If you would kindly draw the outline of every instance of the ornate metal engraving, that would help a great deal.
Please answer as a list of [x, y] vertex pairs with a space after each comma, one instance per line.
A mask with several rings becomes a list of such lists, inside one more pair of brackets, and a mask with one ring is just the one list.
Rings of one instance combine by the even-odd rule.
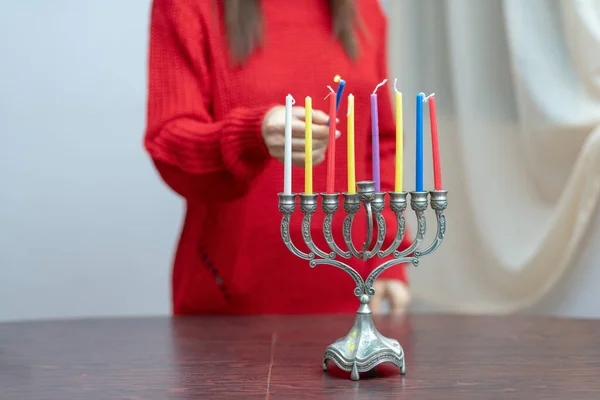
[[[403, 263], [411, 263], [415, 266], [419, 265], [420, 258], [433, 252], [441, 246], [446, 230], [446, 220], [444, 213], [447, 207], [447, 191], [389, 193], [390, 201], [390, 209], [394, 212], [396, 220], [396, 233], [392, 245], [387, 249], [381, 250], [386, 234], [387, 228], [384, 214], [386, 193], [375, 193], [373, 181], [357, 182], [358, 194], [343, 194], [345, 216], [342, 229], [343, 237], [348, 251], [342, 250], [335, 242], [332, 231], [333, 218], [339, 209], [339, 194], [321, 194], [322, 206], [325, 217], [322, 228], [324, 237], [332, 252], [327, 253], [317, 248], [312, 239], [311, 228], [312, 216], [317, 208], [317, 195], [300, 194], [300, 209], [303, 214], [302, 227], [302, 236], [311, 253], [305, 253], [297, 249], [290, 239], [289, 227], [290, 219], [296, 208], [296, 195], [279, 195], [279, 209], [283, 215], [281, 226], [282, 239], [290, 251], [298, 257], [308, 260], [311, 267], [319, 265], [328, 265], [341, 269], [351, 276], [356, 285], [354, 293], [361, 300], [354, 325], [349, 334], [327, 347], [323, 359], [323, 369], [327, 371], [327, 362], [332, 361], [340, 368], [351, 373], [351, 379], [358, 380], [361, 372], [373, 371], [378, 364], [389, 361], [399, 367], [402, 374], [406, 372], [406, 367], [403, 349], [396, 340], [384, 337], [378, 332], [373, 323], [369, 306], [370, 299], [375, 293], [373, 286], [377, 278], [387, 269]], [[394, 258], [386, 261], [374, 268], [364, 281], [358, 272], [345, 263], [334, 259], [336, 255], [346, 258], [354, 257], [365, 260], [375, 257], [385, 258], [393, 254]], [[358, 251], [352, 240], [352, 224], [361, 204], [365, 209], [367, 217], [367, 230], [365, 240], [361, 246], [362, 250]], [[410, 194], [410, 207], [414, 211], [417, 221], [417, 229], [412, 243], [403, 251], [398, 250], [404, 238], [406, 221], [404, 215]], [[435, 212], [437, 227], [435, 239], [425, 250], [420, 250], [427, 229], [425, 212], [429, 203]], [[377, 228], [377, 237], [374, 246], [372, 242], [374, 223]]]

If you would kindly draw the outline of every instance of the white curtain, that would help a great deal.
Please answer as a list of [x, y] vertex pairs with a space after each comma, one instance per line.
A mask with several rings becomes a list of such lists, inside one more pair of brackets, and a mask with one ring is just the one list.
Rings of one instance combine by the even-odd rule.
[[[414, 297], [443, 310], [478, 313], [498, 313], [513, 312], [534, 304], [568, 273], [596, 209], [600, 190], [600, 0], [402, 0], [388, 2], [391, 74], [398, 77], [404, 96], [406, 144], [405, 148], [406, 182], [413, 187], [414, 139], [414, 94], [436, 92], [444, 185], [449, 190], [448, 229], [444, 245], [411, 273], [411, 286]], [[428, 163], [425, 177], [432, 183], [431, 167]]]

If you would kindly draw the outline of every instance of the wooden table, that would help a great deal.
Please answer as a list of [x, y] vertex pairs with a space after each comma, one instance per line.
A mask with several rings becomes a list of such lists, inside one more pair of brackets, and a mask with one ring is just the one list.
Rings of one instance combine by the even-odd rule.
[[350, 381], [349, 374], [332, 367], [327, 374], [321, 370], [322, 351], [328, 344], [349, 330], [354, 316], [320, 316], [316, 317], [244, 317], [111, 319], [0, 324], [0, 398], [24, 400], [53, 399], [59, 400], [80, 399], [285, 399], [292, 398], [375, 399], [398, 398], [414, 400], [459, 399], [600, 399], [600, 321], [518, 317], [411, 316], [403, 318], [375, 317], [378, 329], [384, 334], [398, 339], [404, 347], [407, 359], [407, 376], [401, 377], [394, 366], [380, 366], [376, 378], [363, 377], [359, 382]]

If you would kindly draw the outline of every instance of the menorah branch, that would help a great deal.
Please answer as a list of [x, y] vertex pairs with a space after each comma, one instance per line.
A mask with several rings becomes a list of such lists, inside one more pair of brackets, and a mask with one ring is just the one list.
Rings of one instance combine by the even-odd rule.
[[351, 257], [351, 251], [343, 251], [336, 243], [333, 237], [332, 227], [333, 221], [333, 217], [339, 209], [339, 194], [337, 193], [332, 194], [325, 193], [321, 194], [322, 200], [322, 209], [325, 214], [323, 225], [323, 232], [326, 241], [331, 250], [340, 256], [347, 259]]
[[369, 251], [367, 250], [370, 248], [372, 240], [373, 224], [373, 220], [371, 202], [369, 201], [364, 201], [365, 212], [367, 225], [367, 232], [365, 240], [363, 244], [362, 249], [359, 253], [360, 258], [367, 261]]
[[447, 207], [447, 191], [431, 191], [431, 198], [430, 200], [432, 208], [435, 212], [437, 224], [437, 232], [434, 241], [424, 250], [415, 252], [415, 257], [423, 257], [435, 251], [442, 243], [446, 229], [446, 220], [443, 213]]
[[380, 265], [376, 268], [370, 273], [365, 281], [365, 293], [372, 297], [375, 293], [375, 289], [374, 291], [373, 285], [378, 276], [386, 270], [392, 267], [400, 264], [411, 263], [416, 266], [419, 264], [419, 259], [415, 257], [408, 257], [406, 258], [399, 258], [388, 261]]
[[351, 267], [344, 263], [336, 260], [326, 259], [317, 260], [310, 261], [310, 266], [314, 267], [318, 265], [328, 265], [336, 267], [344, 271], [350, 275], [354, 281], [356, 285], [354, 292], [355, 296], [361, 296], [365, 291], [365, 284], [362, 278], [358, 272]]
[[349, 250], [349, 251], [354, 257], [362, 259], [362, 254], [360, 254], [356, 248], [353, 243], [352, 236], [352, 229], [354, 218], [356, 214], [360, 209], [361, 204], [360, 199], [358, 194], [350, 194], [344, 193], [344, 209], [347, 214], [344, 220], [343, 227], [343, 235], [345, 243]]
[[408, 248], [403, 251], [394, 250], [393, 254], [395, 258], [402, 258], [415, 252], [421, 246], [426, 230], [426, 218], [425, 213], [428, 203], [428, 192], [410, 192], [411, 197], [410, 202], [411, 208], [415, 213], [417, 221], [417, 229], [414, 241]]
[[370, 259], [377, 255], [383, 245], [386, 236], [386, 232], [387, 228], [385, 218], [382, 213], [385, 207], [385, 193], [376, 193], [371, 203], [373, 211], [373, 215], [376, 223], [377, 229], [377, 236], [376, 243], [372, 250], [368, 251], [364, 259]]
[[396, 234], [393, 242], [388, 249], [378, 252], [378, 257], [383, 258], [388, 256], [398, 249], [403, 241], [405, 233], [405, 219], [404, 214], [407, 204], [407, 192], [389, 192], [390, 200], [390, 209], [395, 213], [397, 225], [396, 230]]
[[293, 243], [290, 234], [290, 228], [291, 216], [296, 208], [296, 194], [287, 194], [279, 193], [279, 210], [282, 214], [282, 219], [280, 229], [282, 238], [285, 245], [292, 253], [298, 257], [306, 260], [310, 260], [314, 259], [315, 255], [313, 252], [309, 253], [305, 253], [299, 250]]
[[311, 227], [312, 216], [317, 209], [317, 194], [300, 194], [300, 207], [304, 215], [302, 223], [302, 235], [306, 245], [314, 254], [322, 258], [335, 258], [335, 252], [327, 253], [318, 248], [315, 244], [312, 238]]

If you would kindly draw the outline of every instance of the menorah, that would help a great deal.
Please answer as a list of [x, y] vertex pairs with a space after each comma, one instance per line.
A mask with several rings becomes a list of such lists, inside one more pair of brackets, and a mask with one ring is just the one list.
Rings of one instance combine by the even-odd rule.
[[[297, 256], [308, 261], [313, 268], [319, 265], [328, 265], [342, 269], [351, 276], [356, 285], [354, 292], [360, 301], [353, 327], [347, 335], [337, 340], [326, 348], [322, 362], [323, 371], [327, 371], [329, 359], [341, 369], [351, 373], [351, 380], [359, 380], [361, 372], [373, 372], [376, 366], [385, 362], [390, 362], [398, 366], [402, 375], [406, 374], [406, 364], [403, 349], [397, 340], [385, 337], [379, 333], [374, 324], [369, 303], [371, 298], [375, 293], [373, 286], [379, 275], [387, 269], [400, 264], [411, 263], [417, 267], [420, 258], [434, 252], [442, 243], [446, 228], [444, 212], [447, 206], [447, 190], [436, 190], [428, 192], [401, 192], [376, 193], [374, 181], [357, 182], [358, 194], [343, 193], [345, 217], [342, 230], [346, 251], [339, 247], [334, 240], [332, 232], [332, 224], [334, 216], [339, 209], [339, 193], [305, 194], [279, 194], [279, 210], [283, 215], [281, 225], [281, 236], [288, 249]], [[362, 260], [368, 260], [376, 257], [383, 258], [393, 255], [393, 259], [382, 263], [371, 271], [365, 281], [355, 269], [345, 263], [334, 258], [338, 256], [344, 259], [355, 257]], [[291, 240], [289, 227], [292, 215], [296, 209], [298, 195], [300, 199], [300, 209], [303, 215], [302, 224], [302, 235], [309, 252], [300, 251]], [[317, 210], [320, 195], [322, 209], [325, 214], [322, 230], [330, 251], [326, 252], [316, 246], [312, 238], [311, 225], [312, 216]], [[366, 212], [367, 226], [366, 238], [360, 250], [353, 244], [352, 233], [352, 224], [362, 204]], [[406, 229], [405, 213], [409, 193], [411, 209], [416, 213], [417, 227], [413, 242], [406, 249], [399, 251]], [[385, 219], [382, 213], [386, 206], [386, 194], [389, 195], [389, 207], [395, 214], [397, 225], [396, 235], [390, 247], [382, 251], [387, 229]], [[437, 229], [435, 238], [429, 246], [420, 251], [426, 231], [426, 217], [425, 212], [428, 206], [428, 199], [436, 215]], [[373, 232], [376, 224], [377, 236], [373, 245]]]

